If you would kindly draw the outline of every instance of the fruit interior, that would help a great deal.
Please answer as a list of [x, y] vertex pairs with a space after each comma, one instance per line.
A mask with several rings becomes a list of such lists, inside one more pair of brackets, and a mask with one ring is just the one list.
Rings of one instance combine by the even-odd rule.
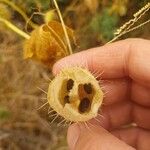
[[[70, 78], [63, 81], [60, 93], [59, 95], [60, 95], [59, 99], [62, 106], [65, 107], [66, 104], [70, 104], [70, 106], [81, 114], [86, 113], [87, 113], [91, 110], [91, 106], [92, 106], [93, 99], [95, 92], [94, 86], [90, 83], [83, 83], [77, 84], [74, 80]], [[76, 88], [75, 85], [75, 83], [76, 84]]]

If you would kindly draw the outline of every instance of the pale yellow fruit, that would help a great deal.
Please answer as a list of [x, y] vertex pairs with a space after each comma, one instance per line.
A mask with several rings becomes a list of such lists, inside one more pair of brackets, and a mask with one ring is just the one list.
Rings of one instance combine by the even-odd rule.
[[58, 75], [52, 80], [49, 86], [47, 97], [51, 108], [55, 110], [58, 114], [66, 119], [66, 120], [75, 122], [86, 121], [97, 116], [100, 105], [101, 106], [103, 98], [103, 93], [100, 87], [98, 82], [92, 74], [87, 70], [80, 67], [70, 67], [68, 68], [62, 69]]

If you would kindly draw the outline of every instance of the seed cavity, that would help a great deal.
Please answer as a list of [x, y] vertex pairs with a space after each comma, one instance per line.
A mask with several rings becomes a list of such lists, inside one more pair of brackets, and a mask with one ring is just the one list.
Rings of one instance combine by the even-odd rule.
[[92, 92], [92, 87], [91, 83], [87, 83], [89, 84], [84, 84], [84, 89], [87, 94], [91, 94]]
[[69, 96], [67, 94], [64, 98], [64, 104], [69, 103], [70, 103], [69, 98]]
[[80, 113], [84, 113], [88, 111], [90, 107], [91, 103], [89, 99], [86, 97], [82, 99], [79, 105], [79, 109], [78, 107]]
[[71, 79], [70, 78], [67, 82], [67, 91], [70, 91], [72, 89], [74, 85], [74, 81]]

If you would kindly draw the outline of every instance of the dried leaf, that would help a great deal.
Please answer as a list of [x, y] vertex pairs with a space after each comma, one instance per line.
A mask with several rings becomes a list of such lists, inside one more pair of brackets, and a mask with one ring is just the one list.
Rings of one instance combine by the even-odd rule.
[[[24, 49], [24, 58], [30, 58], [41, 62], [49, 67], [53, 67], [51, 66], [59, 59], [66, 56], [67, 55], [69, 55], [68, 50], [66, 43], [64, 32], [62, 26], [59, 22], [53, 21], [52, 21], [47, 24], [44, 24], [34, 30], [31, 34], [31, 35], [30, 39], [25, 42]], [[67, 32], [70, 38], [70, 39], [74, 40], [74, 34], [73, 30], [67, 27], [66, 28]]]
[[52, 21], [55, 17], [56, 19], [56, 15], [55, 10], [50, 10], [46, 12], [44, 18], [44, 22], [47, 23], [50, 21]]

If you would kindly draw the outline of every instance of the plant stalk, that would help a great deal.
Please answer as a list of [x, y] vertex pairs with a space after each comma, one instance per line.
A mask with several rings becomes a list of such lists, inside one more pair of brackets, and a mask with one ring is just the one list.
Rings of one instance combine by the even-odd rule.
[[73, 52], [71, 46], [69, 37], [66, 29], [65, 24], [62, 17], [60, 10], [56, 1], [57, 0], [53, 0], [55, 6], [57, 11], [62, 25], [66, 39], [69, 53], [70, 54], [74, 53]]
[[12, 2], [8, 0], [0, 0], [0, 2], [6, 3], [6, 4], [10, 6], [22, 16], [26, 22], [30, 23], [29, 24], [32, 28], [36, 28], [37, 26], [37, 24], [36, 24], [31, 21], [27, 21], [30, 20], [27, 15], [26, 15], [24, 11], [23, 11], [16, 5]]
[[29, 39], [31, 37], [29, 35], [21, 30], [17, 27], [7, 20], [1, 17], [0, 18], [0, 22], [2, 22], [9, 28], [18, 34], [26, 39]]

